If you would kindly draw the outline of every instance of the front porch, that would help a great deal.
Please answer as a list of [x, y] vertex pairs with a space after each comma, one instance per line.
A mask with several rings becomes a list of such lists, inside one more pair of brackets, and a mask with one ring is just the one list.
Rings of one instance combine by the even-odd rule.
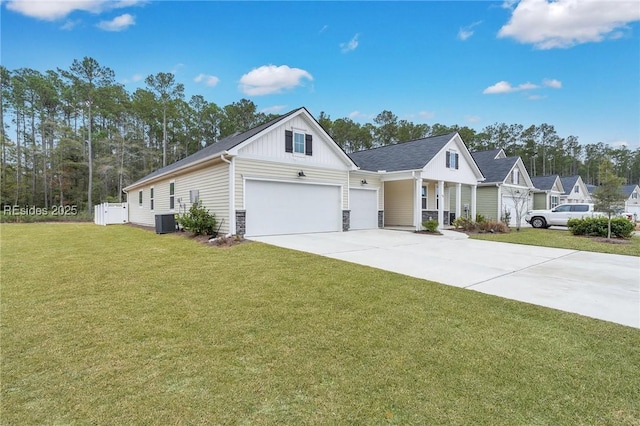
[[[470, 205], [466, 206], [468, 210], [463, 212], [463, 205], [460, 199], [463, 185], [462, 183], [431, 180], [413, 176], [409, 179], [384, 180], [383, 184], [384, 188], [384, 218], [383, 222], [384, 228], [422, 230], [422, 223], [430, 219], [438, 221], [438, 228], [443, 229], [452, 224], [454, 218], [460, 217], [463, 213], [470, 214], [474, 218], [476, 213], [476, 185], [469, 185], [472, 199]], [[450, 192], [456, 193], [454, 203], [450, 198]], [[449, 190], [455, 187], [455, 191]]]

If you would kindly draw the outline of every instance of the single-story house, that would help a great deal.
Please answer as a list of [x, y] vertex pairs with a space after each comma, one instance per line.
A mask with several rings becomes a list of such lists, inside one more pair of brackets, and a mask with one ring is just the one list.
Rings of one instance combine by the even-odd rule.
[[565, 191], [559, 176], [557, 175], [549, 175], [545, 176], [538, 176], [530, 178], [535, 188], [533, 195], [533, 209], [540, 210], [546, 210], [551, 209], [560, 204], [560, 197]]
[[[509, 217], [509, 226], [516, 226], [517, 209], [522, 219], [532, 204], [532, 191], [534, 187], [527, 170], [520, 157], [507, 157], [503, 149], [495, 149], [470, 153], [486, 180], [478, 183], [477, 194], [477, 212], [487, 219], [495, 221], [501, 221]], [[463, 190], [461, 199], [465, 207], [471, 202], [468, 191]], [[475, 220], [475, 215], [471, 217]]]
[[125, 188], [130, 222], [154, 227], [155, 215], [185, 213], [197, 199], [222, 223], [220, 233], [249, 236], [338, 231], [375, 228], [394, 225], [409, 226], [419, 230], [426, 215], [436, 217], [442, 227], [448, 222], [449, 201], [445, 189], [453, 185], [470, 185], [475, 210], [475, 188], [482, 175], [459, 135], [455, 133], [346, 155], [305, 108], [299, 108], [251, 130], [225, 138], [177, 162], [157, 170]]
[[578, 174], [573, 176], [561, 177], [560, 178], [564, 192], [560, 197], [560, 204], [575, 203], [588, 203], [592, 202], [591, 196], [589, 190], [583, 180]]

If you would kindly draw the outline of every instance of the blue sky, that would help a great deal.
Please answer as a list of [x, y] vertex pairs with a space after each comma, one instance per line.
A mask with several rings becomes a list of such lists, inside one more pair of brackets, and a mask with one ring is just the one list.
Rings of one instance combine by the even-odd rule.
[[462, 125], [479, 130], [494, 123], [554, 125], [560, 137], [577, 136], [582, 144], [604, 142], [613, 146], [624, 144], [633, 149], [640, 147], [640, 1], [555, 0], [492, 1], [356, 2], [254, 2], [95, 0], [37, 1], [31, 0], [1, 0], [1, 64], [11, 70], [26, 67], [43, 71], [60, 68], [68, 69], [73, 60], [89, 56], [115, 71], [116, 79], [131, 92], [144, 85], [146, 75], [172, 71], [184, 86], [187, 98], [198, 93], [221, 107], [247, 97], [262, 111], [279, 114], [304, 105], [316, 116], [323, 111], [335, 119], [348, 117], [360, 123], [369, 122], [384, 109], [415, 123]]

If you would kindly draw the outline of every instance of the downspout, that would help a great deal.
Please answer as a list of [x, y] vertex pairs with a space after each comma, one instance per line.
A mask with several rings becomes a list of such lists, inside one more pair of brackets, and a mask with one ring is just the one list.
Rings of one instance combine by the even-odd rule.
[[[229, 154], [228, 151], [224, 151], [220, 156], [221, 160], [229, 164], [229, 219], [229, 230], [228, 234], [231, 235], [235, 234], [236, 223], [235, 212], [235, 166], [234, 157]], [[225, 155], [231, 156], [231, 160], [225, 159]]]

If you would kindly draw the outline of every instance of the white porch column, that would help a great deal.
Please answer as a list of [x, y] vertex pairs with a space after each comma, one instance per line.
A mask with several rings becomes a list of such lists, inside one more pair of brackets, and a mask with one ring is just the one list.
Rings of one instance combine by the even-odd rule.
[[477, 213], [476, 206], [476, 195], [477, 185], [472, 185], [471, 188], [471, 207], [470, 205], [471, 213], [471, 220], [475, 222]]
[[416, 230], [418, 231], [422, 229], [422, 207], [421, 209], [422, 204], [421, 200], [422, 196], [422, 185], [423, 179], [418, 177], [415, 181], [414, 198], [414, 225]]
[[444, 194], [444, 181], [440, 180], [438, 183], [436, 193], [436, 197], [438, 201], [438, 220], [439, 226], [438, 224], [439, 229], [443, 229], [444, 225], [444, 203], [445, 199]]
[[463, 184], [459, 183], [456, 186], [456, 208], [455, 215], [456, 219], [460, 217], [461, 213], [461, 191], [462, 185]]

